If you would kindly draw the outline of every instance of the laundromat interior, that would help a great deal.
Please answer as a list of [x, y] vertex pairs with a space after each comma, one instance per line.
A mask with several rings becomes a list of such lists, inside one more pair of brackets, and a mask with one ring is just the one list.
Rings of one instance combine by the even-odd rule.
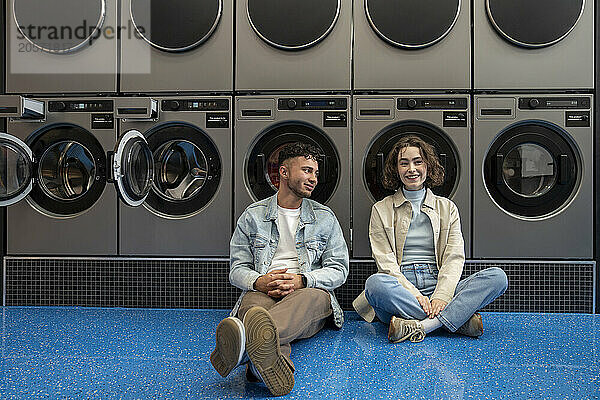
[[[319, 182], [310, 198], [331, 208], [339, 221], [351, 257], [347, 282], [334, 291], [346, 318], [342, 329], [328, 328], [293, 345], [295, 388], [283, 398], [314, 399], [591, 399], [600, 397], [600, 309], [598, 272], [600, 241], [600, 136], [597, 132], [600, 40], [597, 1], [585, 0], [3, 0], [0, 21], [0, 188], [1, 256], [0, 399], [184, 399], [271, 398], [264, 384], [248, 381], [243, 367], [222, 378], [210, 364], [217, 326], [231, 311], [242, 291], [229, 283], [230, 240], [238, 218], [249, 205], [277, 193], [279, 149], [296, 140], [315, 145], [321, 153]], [[377, 271], [368, 238], [372, 204], [394, 193], [382, 185], [384, 161], [399, 138], [413, 133], [435, 147], [446, 175], [434, 193], [451, 199], [459, 210], [466, 257], [462, 278], [489, 267], [500, 267], [509, 279], [507, 292], [482, 310], [484, 334], [476, 339], [438, 330], [419, 343], [388, 343], [388, 325], [365, 322], [353, 309], [352, 302], [364, 289], [365, 280]]]

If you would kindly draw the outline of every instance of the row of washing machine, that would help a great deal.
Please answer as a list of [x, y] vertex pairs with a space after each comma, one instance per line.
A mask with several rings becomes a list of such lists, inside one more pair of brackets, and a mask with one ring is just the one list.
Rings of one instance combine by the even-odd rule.
[[537, 90], [590, 89], [594, 87], [594, 2], [589, 0], [402, 0], [312, 0], [292, 1], [270, 0], [64, 0], [58, 1], [6, 0], [6, 91], [19, 94], [92, 93], [222, 92], [390, 90]]
[[339, 218], [354, 258], [369, 257], [368, 223], [371, 204], [391, 193], [381, 186], [384, 160], [399, 136], [416, 133], [437, 148], [446, 173], [445, 183], [434, 192], [452, 199], [459, 207], [469, 258], [522, 259], [593, 258], [593, 96], [588, 94], [536, 94], [343, 95], [216, 96], [69, 98], [26, 98], [14, 95], [0, 97], [0, 108], [10, 114], [4, 134], [0, 134], [0, 204], [7, 206], [7, 255], [158, 256], [227, 257], [232, 226], [247, 204], [275, 193], [277, 186], [277, 154], [282, 145], [299, 139], [321, 148], [320, 181], [312, 198], [330, 206]]

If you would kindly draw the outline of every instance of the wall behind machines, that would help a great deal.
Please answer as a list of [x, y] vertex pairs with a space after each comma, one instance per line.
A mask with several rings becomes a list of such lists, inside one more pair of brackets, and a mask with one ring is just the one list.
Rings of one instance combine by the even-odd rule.
[[[4, 259], [5, 283], [5, 305], [17, 306], [54, 305], [145, 307], [230, 308], [240, 292], [228, 283], [228, 260], [226, 256], [209, 258], [199, 257], [181, 257], [169, 255], [148, 257], [128, 256], [107, 257], [102, 255], [91, 257], [77, 257], [12, 255]], [[591, 312], [600, 309], [600, 299], [595, 294], [600, 288], [595, 269], [600, 260], [597, 249], [593, 259], [522, 259], [504, 260], [468, 259], [465, 268], [466, 275], [491, 266], [501, 266], [509, 276], [509, 291], [487, 309], [494, 311], [576, 312]], [[377, 270], [373, 259], [352, 259], [348, 282], [336, 292], [344, 309], [351, 309], [351, 301], [363, 288], [365, 279]], [[204, 95], [248, 96], [258, 94], [267, 96], [271, 93], [237, 91], [234, 80], [234, 90], [211, 90], [207, 92], [200, 90], [184, 94], [189, 97]], [[600, 188], [600, 135], [595, 134], [595, 189]], [[600, 248], [600, 205], [595, 197], [595, 249]], [[353, 87], [349, 90], [312, 90], [311, 95], [358, 94]], [[596, 66], [600, 65], [598, 61], [600, 38], [596, 27]], [[150, 90], [142, 90], [135, 95], [151, 97], [157, 94]], [[472, 87], [462, 93], [472, 98], [476, 93]], [[295, 95], [291, 85], [288, 90], [279, 88], [278, 92]], [[600, 102], [595, 102], [595, 116], [600, 115]], [[363, 90], [359, 93], [380, 94], [377, 90]], [[596, 71], [595, 82], [596, 95], [600, 82]], [[571, 94], [592, 93], [585, 90], [576, 90]], [[3, 228], [5, 208], [1, 208], [1, 215]], [[51, 95], [56, 97], [65, 96], [60, 91]], [[464, 214], [472, 215], [472, 210], [460, 210]], [[115, 97], [125, 97], [125, 93], [116, 92]], [[408, 89], [397, 93], [418, 93]], [[1, 237], [3, 256], [5, 238]], [[429, 92], [437, 94], [446, 92], [439, 90]], [[362, 160], [353, 159], [352, 163], [361, 163]], [[598, 25], [598, 10], [596, 10], [596, 25]], [[231, 69], [232, 65], [225, 65], [223, 69]], [[234, 136], [239, 133], [233, 125]], [[2, 69], [6, 65], [2, 57]], [[233, 180], [243, 179], [236, 175]], [[2, 71], [3, 82], [6, 74]], [[482, 168], [476, 164], [472, 168]]]

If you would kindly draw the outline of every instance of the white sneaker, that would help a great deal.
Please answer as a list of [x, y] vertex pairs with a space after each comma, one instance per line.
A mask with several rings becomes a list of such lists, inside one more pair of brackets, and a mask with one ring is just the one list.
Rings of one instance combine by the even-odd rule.
[[216, 330], [216, 346], [210, 357], [211, 363], [217, 372], [223, 377], [225, 377], [244, 360], [246, 335], [244, 326], [241, 320], [235, 317], [228, 317], [220, 322]]

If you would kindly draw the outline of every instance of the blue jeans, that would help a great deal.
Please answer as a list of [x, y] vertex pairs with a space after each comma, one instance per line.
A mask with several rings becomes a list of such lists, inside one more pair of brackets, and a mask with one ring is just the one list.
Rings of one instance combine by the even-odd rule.
[[[454, 296], [444, 309], [438, 314], [437, 318], [449, 331], [454, 332], [459, 328], [478, 310], [490, 303], [506, 291], [508, 284], [507, 276], [501, 268], [492, 267], [478, 272], [460, 281], [456, 288]], [[378, 318], [384, 323], [388, 323], [393, 315], [406, 319], [424, 320], [427, 316], [415, 296], [402, 286], [395, 277], [386, 274], [378, 273], [369, 277], [365, 284], [365, 292], [368, 302], [374, 309]], [[431, 296], [437, 283], [437, 269], [435, 265], [427, 264], [413, 264], [402, 267], [402, 272], [409, 281], [425, 296]]]

